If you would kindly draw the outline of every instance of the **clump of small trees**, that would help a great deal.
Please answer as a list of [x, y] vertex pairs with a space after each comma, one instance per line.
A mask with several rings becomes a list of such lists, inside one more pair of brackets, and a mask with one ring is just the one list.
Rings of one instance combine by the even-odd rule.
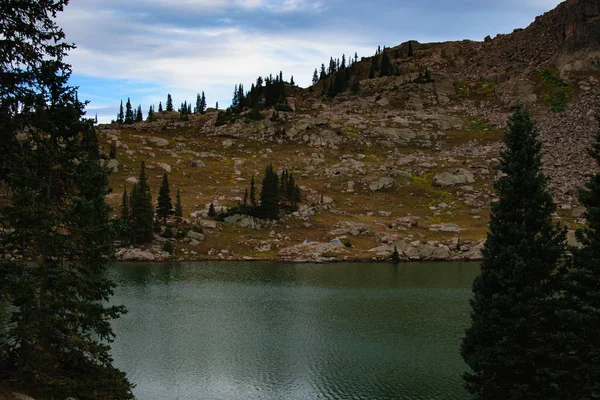
[[259, 194], [259, 200], [257, 200], [256, 193], [255, 179], [252, 177], [250, 187], [245, 190], [243, 200], [236, 206], [231, 208], [225, 213], [221, 213], [217, 215], [212, 204], [211, 205], [212, 212], [208, 211], [210, 216], [216, 215], [222, 219], [229, 215], [238, 214], [242, 214], [264, 219], [278, 220], [282, 211], [294, 211], [298, 209], [298, 205], [301, 201], [301, 189], [296, 183], [295, 179], [290, 171], [284, 169], [279, 176], [273, 168], [272, 163], [266, 166]]

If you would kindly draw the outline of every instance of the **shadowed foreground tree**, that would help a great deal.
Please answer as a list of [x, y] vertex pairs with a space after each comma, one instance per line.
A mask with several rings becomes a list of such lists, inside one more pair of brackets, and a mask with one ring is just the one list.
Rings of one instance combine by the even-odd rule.
[[0, 3], [0, 17], [0, 62], [0, 126], [2, 150], [2, 183], [10, 189], [11, 199], [0, 208], [0, 222], [3, 228], [0, 235], [0, 301], [11, 310], [10, 321], [0, 328], [0, 386], [23, 389], [40, 398], [131, 399], [131, 387], [124, 374], [113, 367], [108, 344], [113, 337], [110, 321], [126, 311], [121, 307], [106, 305], [113, 291], [113, 283], [102, 277], [112, 239], [108, 206], [105, 202], [109, 173], [99, 165], [98, 147], [92, 119], [82, 120], [84, 104], [78, 101], [76, 89], [67, 85], [71, 70], [62, 60], [73, 46], [65, 43], [63, 31], [53, 22], [57, 13], [62, 11], [67, 1], [40, 1], [6, 0]]
[[483, 253], [481, 273], [474, 281], [471, 318], [472, 322], [462, 343], [461, 354], [473, 372], [465, 374], [466, 388], [478, 399], [557, 399], [555, 373], [561, 373], [555, 367], [552, 348], [557, 302], [557, 269], [564, 260], [565, 231], [551, 222], [555, 207], [541, 168], [542, 151], [535, 124], [526, 110], [520, 105], [510, 119], [504, 141], [506, 148], [501, 155], [503, 176], [494, 185], [500, 200], [492, 205], [488, 236]]
[[[572, 262], [565, 274], [565, 308], [561, 315], [563, 324], [560, 330], [564, 344], [568, 343], [567, 352], [569, 358], [565, 360], [568, 372], [563, 375], [565, 382], [562, 386], [573, 399], [600, 399], [600, 337], [599, 333], [600, 321], [600, 171], [590, 176], [584, 188], [580, 189], [578, 195], [580, 203], [585, 207], [585, 226], [576, 232], [576, 237], [583, 247], [571, 249], [573, 256]], [[600, 167], [600, 130], [589, 152], [596, 162], [597, 168]]]
[[130, 242], [135, 245], [153, 241], [153, 229], [154, 209], [152, 203], [152, 198], [147, 176], [145, 170], [145, 162], [142, 160], [138, 183], [133, 185], [130, 203], [130, 211], [129, 215], [130, 219]]

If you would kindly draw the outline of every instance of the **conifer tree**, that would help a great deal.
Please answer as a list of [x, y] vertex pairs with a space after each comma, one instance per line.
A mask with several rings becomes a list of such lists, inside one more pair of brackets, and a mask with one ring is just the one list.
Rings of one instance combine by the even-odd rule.
[[295, 85], [294, 79], [292, 74], [290, 81], [290, 85], [292, 86], [296, 86]]
[[260, 213], [263, 218], [274, 219], [279, 219], [279, 181], [277, 173], [273, 170], [272, 163], [266, 166], [264, 177], [262, 183], [260, 195]]
[[122, 124], [124, 121], [124, 115], [123, 104], [122, 99], [120, 105], [119, 113], [117, 117], [117, 122]]
[[122, 198], [121, 211], [121, 218], [124, 222], [129, 220], [129, 197], [127, 191], [127, 187], [128, 186], [124, 185], [124, 190]]
[[356, 51], [354, 57], [354, 62], [357, 62], [358, 60], [358, 56]]
[[180, 190], [178, 186], [176, 194], [175, 214], [176, 217], [180, 217], [181, 218], [183, 216], [182, 203], [181, 204]]
[[155, 121], [154, 120], [154, 111], [153, 106], [152, 104], [149, 108], [146, 121], [149, 122]]
[[217, 215], [216, 212], [215, 208], [213, 203], [211, 202], [209, 207], [208, 216], [211, 217], [215, 217]]
[[206, 112], [207, 104], [205, 95], [204, 91], [202, 91], [201, 100], [201, 108], [200, 113], [203, 114]]
[[320, 74], [319, 76], [319, 80], [324, 80], [327, 76], [327, 74], [324, 63], [323, 65], [322, 63], [321, 68]]
[[194, 113], [198, 114], [201, 113], [202, 106], [201, 104], [202, 98], [201, 100], [201, 96], [198, 92], [197, 96], [196, 103], [194, 110]]
[[255, 182], [254, 175], [251, 180], [250, 191], [250, 203], [254, 211], [256, 209], [258, 205], [257, 203], [255, 186]]
[[191, 104], [190, 102], [187, 106], [187, 110], [186, 114], [192, 114]]
[[[108, 345], [114, 336], [109, 322], [125, 311], [122, 307], [108, 306], [114, 284], [104, 274], [112, 240], [109, 211], [105, 198], [108, 193], [108, 171], [99, 165], [99, 150], [93, 119], [84, 119], [84, 104], [77, 99], [77, 88], [68, 85], [72, 69], [63, 61], [73, 46], [65, 41], [65, 34], [56, 24], [55, 15], [62, 11], [67, 1], [28, 1], [4, 0], [0, 5], [0, 34], [2, 38], [0, 48], [0, 111], [1, 149], [0, 178], [5, 191], [11, 195], [0, 204], [0, 294], [3, 308], [9, 312], [9, 321], [0, 327], [0, 387], [35, 389], [37, 398], [65, 398], [71, 396], [86, 400], [94, 398], [132, 399], [131, 387], [124, 374], [113, 367]], [[15, 138], [21, 132], [27, 132], [26, 138]]]
[[159, 102], [158, 112], [161, 113], [159, 112], [163, 112], [162, 102]]
[[556, 210], [541, 167], [542, 151], [535, 124], [523, 107], [519, 106], [509, 120], [504, 140], [506, 148], [501, 154], [502, 170], [506, 175], [497, 180], [494, 186], [500, 200], [492, 205], [488, 234], [484, 250], [480, 276], [474, 281], [471, 318], [472, 322], [462, 343], [461, 354], [473, 372], [465, 374], [466, 388], [478, 399], [554, 399], [556, 381], [552, 347], [557, 323], [555, 312], [557, 297], [557, 271], [564, 256], [566, 235], [564, 230], [552, 224], [552, 213]]
[[408, 50], [407, 55], [408, 57], [412, 57], [413, 55], [413, 50], [412, 41], [408, 41]]
[[590, 176], [584, 187], [578, 190], [579, 201], [584, 208], [585, 226], [576, 231], [577, 240], [582, 244], [581, 248], [573, 247], [571, 251], [573, 255], [572, 261], [564, 274], [565, 292], [563, 309], [569, 312], [561, 312], [562, 323], [557, 328], [559, 344], [564, 346], [561, 362], [564, 372], [558, 386], [564, 390], [562, 398], [583, 399], [596, 399], [600, 393], [600, 338], [598, 334], [600, 322], [600, 169], [600, 129], [589, 152], [596, 164], [596, 173]]
[[141, 105], [139, 105], [137, 109], [135, 122], [143, 122], [143, 115], [141, 107]]
[[377, 56], [373, 56], [371, 60], [370, 72], [369, 73], [368, 78], [371, 79], [375, 78], [378, 68], [378, 58]]
[[380, 75], [381, 77], [385, 76], [389, 76], [393, 74], [393, 70], [388, 54], [388, 52], [383, 52], [382, 57], [381, 55]]
[[167, 98], [166, 107], [166, 111], [174, 111], [172, 98], [170, 94], [168, 94]]
[[319, 77], [317, 69], [315, 68], [313, 75], [312, 82], [313, 86], [314, 85], [319, 82]]
[[152, 241], [153, 237], [153, 231], [154, 209], [152, 202], [151, 194], [145, 169], [145, 162], [142, 160], [138, 183], [134, 185], [130, 202], [130, 216], [131, 240], [132, 244], [140, 244]]
[[248, 204], [248, 198], [249, 192], [248, 194], [248, 190], [246, 187], [244, 194], [243, 201], [242, 205], [243, 204], [244, 209], [247, 208]]
[[159, 191], [158, 202], [156, 210], [156, 216], [163, 219], [163, 224], [166, 224], [166, 219], [171, 213], [173, 207], [172, 202], [170, 195], [170, 190], [167, 173], [165, 172], [162, 179], [161, 185]]
[[134, 118], [132, 106], [129, 97], [126, 104], [125, 118], [124, 122], [126, 123], [124, 124], [130, 124], [134, 122]]

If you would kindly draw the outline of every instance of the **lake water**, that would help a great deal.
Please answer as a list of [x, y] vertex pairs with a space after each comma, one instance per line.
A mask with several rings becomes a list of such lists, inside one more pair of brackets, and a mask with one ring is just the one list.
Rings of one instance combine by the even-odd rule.
[[479, 270], [477, 263], [419, 263], [398, 265], [371, 263], [310, 265], [304, 264], [206, 262], [202, 263], [150, 264], [118, 264], [110, 268], [110, 275], [119, 284], [114, 297], [114, 304], [125, 304], [130, 312], [112, 324], [117, 335], [112, 351], [116, 366], [127, 372], [130, 380], [137, 385], [134, 392], [138, 399], [277, 400], [313, 399], [402, 400], [463, 399], [467, 397], [462, 385], [461, 375], [467, 368], [459, 354], [460, 340], [469, 322], [470, 287]]

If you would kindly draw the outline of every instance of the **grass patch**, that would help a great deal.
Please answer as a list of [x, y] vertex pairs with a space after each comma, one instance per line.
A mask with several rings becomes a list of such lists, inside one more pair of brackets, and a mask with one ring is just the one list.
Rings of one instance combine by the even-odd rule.
[[552, 112], [560, 112], [564, 111], [571, 97], [572, 90], [568, 82], [565, 81], [560, 78], [558, 70], [548, 67], [537, 72], [533, 79], [538, 85], [538, 94], [542, 103], [548, 107]]

